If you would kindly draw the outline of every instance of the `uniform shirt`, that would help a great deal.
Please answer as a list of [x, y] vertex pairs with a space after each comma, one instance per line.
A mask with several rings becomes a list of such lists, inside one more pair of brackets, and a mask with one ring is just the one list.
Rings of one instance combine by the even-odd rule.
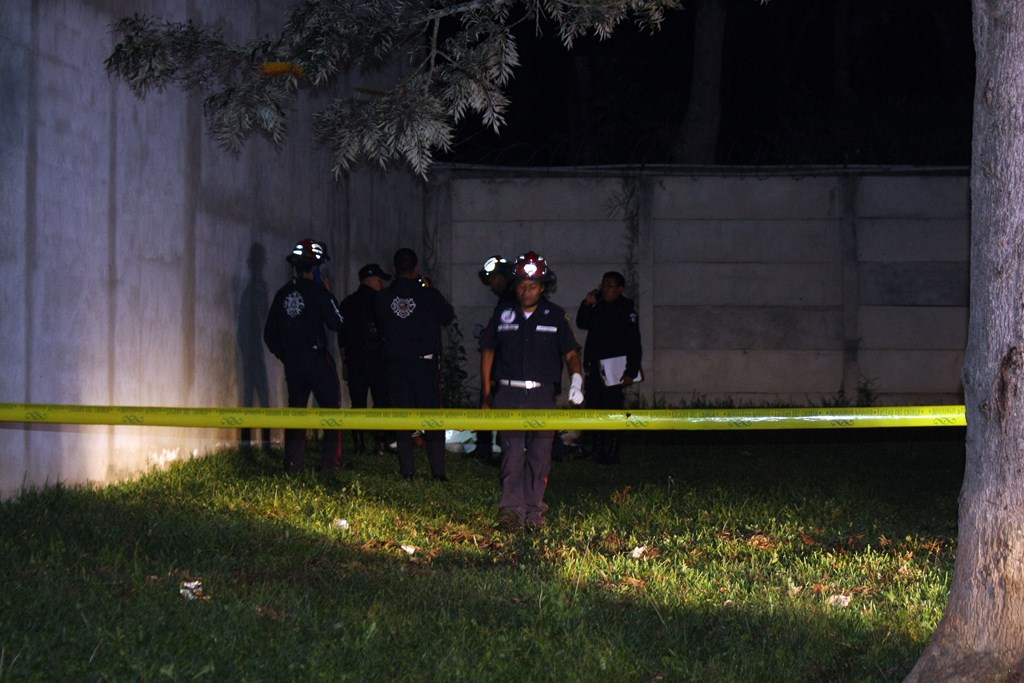
[[[518, 301], [514, 286], [510, 284], [505, 289], [498, 297], [496, 307], [492, 313], [492, 318], [494, 312], [509, 306], [518, 306]], [[485, 326], [477, 325], [474, 331], [474, 337], [477, 341], [478, 345], [478, 350], [482, 350], [480, 343], [482, 333]]]
[[632, 299], [621, 296], [609, 303], [599, 297], [596, 304], [592, 306], [583, 301], [577, 311], [576, 324], [579, 329], [588, 330], [584, 351], [584, 362], [589, 367], [595, 367], [602, 359], [626, 356], [627, 360], [625, 374], [633, 378], [639, 371], [642, 358], [642, 349], [637, 315]]
[[377, 321], [384, 340], [388, 360], [407, 360], [432, 355], [438, 359], [442, 350], [441, 327], [452, 322], [455, 316], [453, 307], [436, 288], [422, 286], [418, 280], [398, 276], [388, 287], [377, 293], [375, 302]]
[[570, 352], [580, 348], [564, 309], [543, 298], [528, 319], [518, 305], [500, 305], [494, 312], [480, 339], [480, 348], [496, 350], [492, 374], [493, 380], [530, 380], [552, 385], [561, 381], [563, 359]]
[[291, 354], [304, 351], [327, 351], [327, 336], [325, 328], [338, 332], [343, 329], [343, 320], [334, 297], [324, 286], [308, 279], [296, 277], [277, 291], [270, 308], [264, 328], [264, 341], [269, 350], [282, 361]]
[[382, 336], [377, 324], [375, 307], [377, 293], [373, 288], [361, 283], [357, 290], [342, 300], [339, 306], [345, 325], [339, 337], [339, 346], [345, 350], [344, 360], [346, 365], [357, 365], [366, 363], [379, 365], [383, 360], [384, 349]]

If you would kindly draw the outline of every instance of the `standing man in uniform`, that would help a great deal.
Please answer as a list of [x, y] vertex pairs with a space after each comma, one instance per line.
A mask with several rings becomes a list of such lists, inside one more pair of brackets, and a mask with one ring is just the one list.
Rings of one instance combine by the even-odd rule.
[[[588, 409], [621, 409], [623, 405], [623, 386], [631, 385], [641, 368], [642, 348], [637, 314], [632, 300], [622, 295], [625, 284], [625, 277], [615, 270], [603, 274], [600, 288], [589, 292], [579, 306], [575, 322], [579, 329], [588, 331], [584, 352], [585, 386]], [[599, 463], [618, 464], [620, 444], [618, 432], [594, 431], [592, 457]], [[621, 377], [603, 378], [600, 361], [623, 356], [627, 359]]]
[[[327, 279], [321, 276], [320, 266], [330, 260], [324, 244], [311, 239], [304, 239], [295, 245], [287, 260], [294, 268], [294, 277], [276, 292], [263, 331], [265, 345], [284, 365], [288, 396], [288, 407], [305, 409], [311, 392], [320, 408], [340, 408], [341, 390], [334, 360], [329, 351], [326, 328], [339, 333], [343, 327], [343, 320]], [[285, 468], [286, 472], [299, 472], [303, 469], [305, 449], [305, 430], [285, 429]], [[324, 430], [322, 455], [319, 467], [323, 472], [342, 468], [340, 431]]]
[[[571, 374], [570, 403], [580, 405], [583, 401], [583, 378], [578, 343], [563, 309], [547, 300], [543, 295], [551, 276], [545, 260], [531, 250], [516, 259], [513, 274], [517, 302], [497, 308], [481, 336], [481, 373], [485, 393], [484, 408], [509, 409], [552, 409], [555, 405], [556, 384], [560, 383], [563, 359]], [[499, 505], [498, 525], [505, 530], [514, 530], [525, 526], [536, 529], [543, 525], [546, 506], [543, 500], [551, 465], [552, 431], [500, 431], [499, 436], [503, 453], [501, 468], [502, 493]]]
[[[480, 280], [498, 299], [496, 306], [499, 309], [516, 302], [515, 291], [511, 284], [510, 275], [510, 262], [501, 255], [495, 255], [487, 258], [478, 274]], [[493, 451], [493, 430], [481, 430], [476, 432], [476, 451], [482, 463], [496, 465], [500, 465], [500, 455], [496, 458]], [[482, 408], [485, 394], [481, 376], [481, 388], [480, 399]], [[476, 337], [479, 342], [482, 327]]]
[[[343, 377], [347, 383], [352, 408], [366, 408], [368, 394], [372, 396], [374, 407], [385, 408], [389, 406], [387, 376], [383, 340], [377, 326], [376, 313], [376, 296], [392, 278], [375, 263], [363, 265], [358, 274], [360, 283], [358, 289], [340, 302], [340, 312], [346, 324], [338, 339], [341, 355]], [[368, 449], [363, 431], [352, 432], [355, 452], [362, 453]], [[382, 432], [376, 435], [376, 449], [379, 454], [386, 451], [388, 440]]]
[[[376, 315], [385, 344], [390, 402], [394, 408], [442, 408], [442, 392], [440, 382], [440, 362], [442, 351], [442, 327], [454, 321], [454, 309], [439, 291], [420, 279], [417, 256], [413, 250], [401, 247], [394, 255], [395, 280], [376, 296]], [[436, 480], [446, 481], [444, 431], [425, 431], [426, 448], [432, 477]], [[408, 430], [397, 430], [397, 445], [400, 474], [407, 479], [413, 479], [415, 469], [412, 436]]]

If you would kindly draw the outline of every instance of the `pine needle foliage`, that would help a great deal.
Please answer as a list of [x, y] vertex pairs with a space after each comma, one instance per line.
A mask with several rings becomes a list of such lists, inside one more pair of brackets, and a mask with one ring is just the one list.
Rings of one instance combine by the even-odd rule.
[[505, 90], [520, 62], [513, 28], [526, 21], [539, 33], [552, 23], [566, 49], [584, 35], [609, 39], [618, 24], [631, 20], [643, 29], [657, 30], [667, 10], [679, 7], [678, 0], [306, 0], [292, 7], [278, 36], [235, 43], [224, 38], [224, 26], [169, 21], [136, 13], [113, 24], [116, 45], [105, 63], [107, 72], [124, 80], [138, 97], [172, 86], [204, 95], [204, 114], [212, 136], [225, 148], [236, 152], [255, 133], [266, 134], [277, 146], [285, 142], [289, 108], [304, 90], [334, 92], [333, 84], [343, 75], [355, 72], [381, 74], [380, 65], [396, 65], [403, 74], [382, 86], [362, 87], [335, 99], [313, 116], [314, 139], [330, 151], [336, 178], [359, 162], [386, 166], [398, 160], [425, 178], [437, 150], [450, 150], [456, 123], [476, 115], [488, 127], [498, 132], [510, 103]]

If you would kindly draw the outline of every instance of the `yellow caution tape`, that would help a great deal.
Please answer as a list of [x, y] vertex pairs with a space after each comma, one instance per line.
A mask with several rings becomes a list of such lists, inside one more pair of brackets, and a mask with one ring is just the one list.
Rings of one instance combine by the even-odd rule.
[[190, 408], [0, 403], [0, 422], [29, 423], [236, 428], [278, 428], [368, 430], [617, 430], [758, 430], [908, 427], [961, 427], [967, 424], [963, 405], [851, 408], [734, 409], [681, 410], [591, 410], [587, 409], [517, 410], [446, 409], [442, 410], [388, 409]]

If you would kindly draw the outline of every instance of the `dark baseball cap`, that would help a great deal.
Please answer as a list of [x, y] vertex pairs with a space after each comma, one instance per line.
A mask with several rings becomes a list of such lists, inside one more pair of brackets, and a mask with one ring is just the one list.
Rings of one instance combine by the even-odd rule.
[[368, 277], [375, 276], [381, 277], [385, 281], [392, 279], [392, 276], [383, 271], [379, 264], [373, 263], [364, 266], [359, 270], [358, 277], [360, 281]]

